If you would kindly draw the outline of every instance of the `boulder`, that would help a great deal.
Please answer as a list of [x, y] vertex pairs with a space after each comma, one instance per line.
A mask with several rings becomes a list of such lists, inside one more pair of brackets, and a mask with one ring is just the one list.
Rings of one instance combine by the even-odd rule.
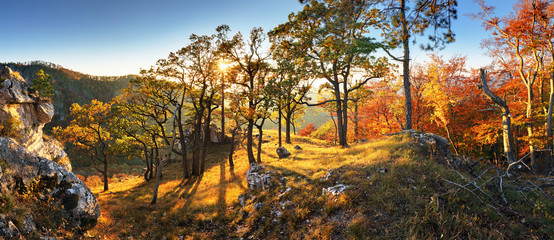
[[100, 214], [100, 209], [96, 198], [90, 190], [74, 173], [67, 171], [67, 169], [52, 161], [38, 156], [19, 145], [12, 138], [0, 137], [0, 157], [4, 162], [3, 176], [0, 179], [0, 190], [1, 194], [24, 192], [31, 189], [31, 185], [37, 182], [41, 182], [34, 190], [45, 196], [52, 196], [49, 203], [55, 205], [57, 209], [64, 209], [62, 216], [68, 223], [66, 227], [70, 229], [75, 228], [81, 230], [87, 230], [91, 228], [95, 225]]
[[284, 158], [290, 156], [291, 154], [285, 147], [281, 146], [276, 149], [276, 152], [279, 158]]
[[249, 169], [246, 174], [246, 179], [248, 188], [251, 189], [268, 189], [271, 185], [271, 178], [272, 180], [271, 172], [265, 171], [265, 167], [262, 166], [255, 163], [251, 163], [251, 165]]
[[455, 168], [463, 167], [463, 160], [453, 154], [450, 150], [450, 145], [449, 141], [445, 138], [441, 136], [432, 133], [428, 133], [420, 132], [413, 130], [405, 130], [401, 133], [409, 134], [419, 145], [427, 147], [429, 156], [436, 160], [440, 163], [442, 163]]
[[295, 145], [294, 148], [296, 150], [302, 150], [302, 149], [299, 145]]

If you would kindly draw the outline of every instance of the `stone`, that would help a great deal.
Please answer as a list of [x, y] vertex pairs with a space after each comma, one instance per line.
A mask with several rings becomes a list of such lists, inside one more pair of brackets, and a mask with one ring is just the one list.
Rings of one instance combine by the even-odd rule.
[[249, 189], [267, 189], [270, 187], [271, 183], [272, 175], [268, 172], [264, 172], [265, 168], [261, 165], [255, 164], [257, 163], [252, 163], [249, 169], [246, 174], [247, 185]]
[[16, 134], [12, 136], [18, 143], [29, 151], [41, 157], [61, 163], [68, 171], [72, 171], [70, 161], [62, 160], [68, 156], [61, 145], [57, 140], [43, 137], [43, 128], [46, 123], [50, 122], [54, 114], [54, 107], [52, 103], [41, 100], [35, 93], [31, 93], [30, 86], [20, 75], [15, 73], [10, 69], [6, 67], [1, 71], [0, 93], [0, 119], [16, 119], [17, 123], [13, 130]]
[[0, 180], [0, 191], [3, 193], [9, 193], [16, 192], [20, 189], [29, 189], [31, 182], [38, 179], [41, 183], [41, 189], [38, 190], [52, 197], [51, 203], [59, 206], [58, 210], [63, 206], [64, 212], [63, 216], [68, 222], [68, 227], [84, 230], [88, 230], [94, 226], [100, 214], [100, 209], [95, 196], [90, 190], [74, 173], [67, 171], [67, 169], [52, 161], [38, 156], [19, 145], [12, 138], [0, 137], [0, 158], [5, 160], [8, 167], [4, 172], [4, 176]]
[[264, 205], [264, 203], [259, 202], [254, 204], [254, 209], [257, 211], [261, 209]]
[[437, 160], [440, 164], [441, 163], [445, 164], [451, 167], [458, 168], [463, 166], [463, 160], [453, 154], [450, 150], [450, 145], [449, 141], [445, 138], [441, 136], [432, 133], [428, 133], [420, 132], [413, 130], [405, 130], [401, 133], [409, 134], [416, 142], [422, 146], [426, 146], [428, 149], [430, 157]]
[[19, 230], [12, 221], [7, 221], [7, 224], [5, 224], [4, 228], [0, 228], [0, 236], [2, 236], [8, 238], [16, 238], [20, 235], [20, 231]]
[[246, 203], [247, 196], [245, 194], [241, 194], [238, 196], [238, 200], [241, 207], [244, 207]]
[[28, 234], [36, 230], [36, 223], [35, 225], [34, 220], [32, 216], [33, 215], [26, 215], [25, 218], [22, 223], [23, 228], [22, 230], [24, 234]]
[[291, 154], [285, 147], [281, 146], [276, 149], [276, 152], [279, 158], [284, 158], [290, 156]]
[[350, 187], [343, 184], [339, 184], [334, 186], [326, 188], [323, 189], [323, 194], [329, 194], [335, 196], [342, 194], [346, 189]]
[[295, 145], [294, 148], [296, 150], [302, 150], [302, 149], [299, 145]]

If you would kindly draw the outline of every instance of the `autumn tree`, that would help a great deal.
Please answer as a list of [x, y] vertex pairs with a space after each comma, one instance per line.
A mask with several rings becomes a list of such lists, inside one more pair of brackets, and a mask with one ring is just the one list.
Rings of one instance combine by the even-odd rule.
[[424, 50], [430, 50], [443, 48], [446, 43], [453, 42], [455, 36], [451, 29], [452, 20], [457, 18], [457, 0], [415, 0], [411, 2], [408, 0], [383, 0], [381, 9], [383, 22], [380, 27], [384, 34], [385, 41], [389, 48], [396, 48], [401, 46], [403, 53], [401, 57], [394, 56], [385, 48], [390, 57], [402, 63], [402, 72], [405, 100], [405, 129], [412, 129], [412, 103], [410, 79], [410, 42], [415, 40], [415, 36], [425, 36], [429, 40], [419, 45]]
[[[496, 51], [501, 51], [503, 55], [493, 52], [491, 55], [503, 58], [507, 55], [516, 61], [506, 69], [514, 69], [515, 75], [519, 76], [521, 82], [525, 85], [527, 93], [526, 110], [526, 121], [530, 156], [533, 170], [537, 171], [535, 151], [536, 144], [533, 124], [534, 118], [533, 110], [535, 98], [533, 88], [543, 66], [543, 61], [544, 53], [542, 49], [545, 45], [545, 39], [552, 38], [552, 33], [546, 33], [542, 31], [553, 30], [549, 27], [544, 28], [540, 21], [541, 9], [545, 9], [548, 5], [547, 1], [533, 0], [521, 0], [514, 6], [513, 11], [506, 16], [501, 18], [494, 16], [494, 7], [488, 6], [482, 1], [477, 1], [482, 11], [472, 16], [476, 19], [482, 21], [485, 29], [491, 33], [491, 39], [487, 43], [498, 47], [492, 49]], [[548, 20], [546, 26], [552, 23]]]
[[76, 103], [72, 104], [70, 118], [72, 119], [69, 126], [63, 129], [59, 127], [54, 128], [53, 132], [57, 138], [64, 142], [70, 143], [76, 146], [81, 152], [87, 156], [95, 169], [103, 175], [104, 191], [108, 190], [109, 165], [113, 160], [115, 154], [113, 150], [117, 149], [116, 144], [117, 137], [111, 133], [111, 129], [117, 120], [117, 117], [112, 114], [111, 109], [111, 103], [104, 103], [94, 99], [91, 103], [81, 106]]
[[502, 108], [502, 126], [503, 140], [504, 154], [507, 159], [509, 166], [513, 163], [517, 161], [514, 153], [514, 149], [513, 136], [511, 128], [511, 117], [510, 109], [506, 103], [506, 101], [499, 97], [490, 90], [487, 83], [487, 75], [484, 69], [481, 69], [479, 79], [480, 77], [480, 83], [479, 88], [482, 89], [489, 99]]
[[[328, 99], [336, 105], [336, 110], [339, 140], [340, 145], [347, 146], [348, 112], [348, 103], [350, 93], [361, 87], [370, 80], [381, 77], [387, 70], [388, 64], [384, 59], [376, 59], [371, 56], [380, 45], [373, 41], [368, 35], [369, 31], [377, 25], [376, 20], [379, 15], [379, 10], [371, 9], [374, 5], [374, 1], [363, 1], [345, 0], [341, 1], [319, 0], [307, 1], [302, 11], [290, 14], [288, 22], [280, 25], [270, 32], [270, 36], [279, 36], [283, 45], [289, 50], [291, 55], [305, 63], [313, 77], [326, 79], [334, 94], [334, 99]], [[359, 78], [358, 85], [348, 85], [353, 78]], [[354, 68], [359, 70], [355, 77], [352, 73]]]
[[[221, 50], [226, 58], [239, 70], [234, 86], [237, 91], [244, 93], [242, 96], [247, 103], [247, 108], [242, 113], [247, 122], [247, 131], [246, 135], [247, 143], [247, 154], [249, 163], [257, 162], [253, 151], [253, 130], [257, 120], [265, 115], [259, 115], [257, 112], [262, 103], [266, 101], [268, 96], [265, 95], [264, 88], [270, 69], [269, 65], [267, 61], [269, 56], [263, 52], [262, 45], [265, 39], [265, 35], [262, 28], [253, 28], [248, 39], [244, 40], [242, 34], [238, 33], [231, 38], [226, 38], [222, 39]], [[225, 36], [224, 32], [229, 32], [228, 26], [223, 25], [217, 29], [221, 36]], [[258, 125], [263, 124], [263, 119]]]

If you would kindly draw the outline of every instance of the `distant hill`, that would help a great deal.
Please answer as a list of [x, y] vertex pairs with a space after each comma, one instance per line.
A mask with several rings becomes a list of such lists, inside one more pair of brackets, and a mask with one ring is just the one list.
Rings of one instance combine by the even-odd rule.
[[40, 61], [34, 61], [22, 63], [0, 63], [0, 67], [8, 66], [13, 70], [19, 72], [28, 82], [35, 78], [35, 74], [41, 69], [46, 73], [52, 76], [52, 81], [55, 91], [53, 102], [55, 110], [55, 114], [51, 122], [44, 127], [47, 132], [55, 126], [67, 126], [69, 120], [67, 117], [70, 112], [70, 108], [73, 103], [85, 104], [90, 103], [94, 98], [104, 102], [109, 101], [119, 94], [120, 90], [129, 86], [129, 80], [135, 77], [135, 75], [115, 76], [94, 76], [78, 72], [68, 69], [56, 64]]

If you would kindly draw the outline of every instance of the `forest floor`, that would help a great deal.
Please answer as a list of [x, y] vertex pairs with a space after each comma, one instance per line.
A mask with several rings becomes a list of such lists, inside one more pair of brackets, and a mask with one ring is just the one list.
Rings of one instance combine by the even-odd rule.
[[[411, 137], [401, 134], [342, 148], [309, 138], [293, 137], [292, 144], [283, 144], [293, 155], [280, 160], [276, 154], [277, 143], [276, 132], [268, 131], [271, 136], [262, 146], [262, 161], [266, 169], [284, 180], [265, 190], [249, 190], [245, 179], [248, 163], [244, 148], [239, 146], [235, 154], [235, 168], [230, 170], [227, 158], [229, 145], [211, 145], [204, 176], [183, 181], [181, 163], [172, 163], [164, 168], [157, 204], [150, 205], [155, 179], [147, 182], [139, 175], [112, 179], [109, 191], [102, 191], [102, 185], [90, 186], [100, 202], [102, 213], [97, 226], [81, 237], [92, 239], [388, 239], [392, 238], [437, 239], [441, 238], [452, 239], [504, 239], [549, 239], [554, 233], [552, 191], [547, 188], [545, 194], [518, 189], [502, 191], [510, 204], [502, 204], [497, 198], [493, 182], [487, 173], [475, 181], [477, 188], [470, 186], [465, 190], [451, 183], [465, 185], [464, 178], [473, 179], [468, 173], [446, 167], [431, 158], [424, 147], [419, 146]], [[325, 193], [323, 189], [339, 185], [347, 186], [344, 192], [336, 194]], [[477, 166], [475, 170], [479, 173], [489, 166]], [[302, 150], [293, 149], [298, 144]]]

